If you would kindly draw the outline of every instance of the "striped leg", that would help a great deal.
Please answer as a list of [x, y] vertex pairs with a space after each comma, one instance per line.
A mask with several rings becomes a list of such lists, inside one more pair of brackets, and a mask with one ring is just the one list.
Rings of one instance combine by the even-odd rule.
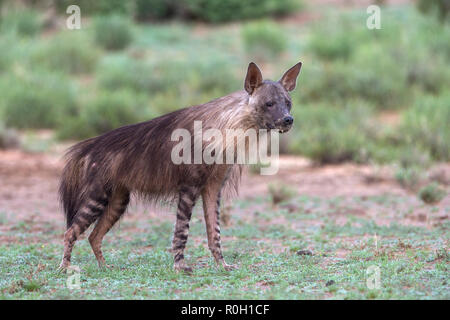
[[105, 191], [98, 193], [93, 193], [77, 213], [74, 218], [71, 226], [67, 230], [64, 235], [64, 251], [62, 261], [60, 267], [61, 270], [66, 269], [70, 264], [72, 250], [76, 241], [83, 232], [102, 215], [108, 205], [110, 194]]
[[126, 190], [122, 190], [115, 193], [112, 197], [104, 214], [101, 216], [92, 232], [89, 237], [89, 241], [92, 249], [94, 253], [100, 267], [108, 267], [105, 262], [105, 260], [102, 253], [101, 246], [103, 238], [105, 235], [120, 218], [122, 216], [126, 209], [130, 199], [130, 193]]
[[215, 184], [204, 189], [202, 194], [203, 202], [204, 214], [206, 225], [208, 244], [210, 250], [217, 264], [221, 265], [224, 269], [228, 271], [236, 268], [236, 265], [228, 265], [225, 261], [223, 257], [221, 246], [220, 229], [220, 208], [221, 194], [220, 190], [222, 186]]
[[179, 271], [181, 270], [190, 273], [193, 269], [186, 265], [184, 258], [184, 251], [188, 237], [189, 226], [189, 222], [191, 218], [193, 208], [198, 197], [199, 193], [198, 188], [192, 187], [182, 187], [180, 191], [176, 220], [174, 235], [172, 243], [172, 247], [174, 254], [174, 266], [175, 270]]

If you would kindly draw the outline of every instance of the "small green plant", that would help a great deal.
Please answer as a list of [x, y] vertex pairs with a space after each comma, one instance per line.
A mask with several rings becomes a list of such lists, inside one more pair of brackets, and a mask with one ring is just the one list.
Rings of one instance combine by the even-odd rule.
[[270, 196], [271, 194], [272, 203], [275, 205], [279, 204], [279, 203], [287, 201], [294, 197], [297, 193], [297, 191], [291, 187], [285, 184], [281, 183], [271, 183], [273, 184], [269, 184], [268, 189]]
[[411, 191], [417, 190], [419, 186], [423, 180], [423, 171], [419, 168], [415, 166], [411, 167], [401, 167], [397, 169], [394, 175], [397, 182], [404, 188], [408, 190], [413, 190]]
[[109, 16], [102, 16], [95, 19], [94, 24], [94, 28], [95, 40], [99, 45], [108, 50], [121, 50], [125, 48], [132, 42], [133, 38], [133, 34], [131, 24], [129, 20], [126, 17], [118, 15], [111, 15]]
[[283, 31], [279, 26], [272, 22], [265, 20], [262, 21], [249, 23], [243, 27], [242, 36], [245, 48], [248, 54], [249, 55], [258, 59], [267, 59], [275, 57], [282, 53], [287, 48], [287, 40]]
[[421, 200], [428, 204], [434, 204], [440, 202], [446, 194], [445, 190], [435, 183], [431, 183], [420, 189], [419, 194], [418, 194]]

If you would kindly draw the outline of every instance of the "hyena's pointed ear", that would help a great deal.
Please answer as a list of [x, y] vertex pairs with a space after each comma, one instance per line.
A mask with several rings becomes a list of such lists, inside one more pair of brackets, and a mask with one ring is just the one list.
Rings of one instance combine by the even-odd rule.
[[296, 80], [301, 68], [302, 64], [303, 63], [299, 62], [288, 70], [285, 73], [279, 81], [282, 85], [287, 91], [293, 91], [296, 86]]
[[247, 74], [245, 80], [244, 87], [247, 92], [251, 95], [255, 89], [256, 88], [261, 84], [263, 80], [261, 71], [255, 63], [251, 62], [248, 67]]

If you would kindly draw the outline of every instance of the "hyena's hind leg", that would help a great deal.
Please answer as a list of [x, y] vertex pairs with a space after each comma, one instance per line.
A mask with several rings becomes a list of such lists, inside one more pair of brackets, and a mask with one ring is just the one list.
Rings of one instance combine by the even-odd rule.
[[177, 210], [176, 221], [172, 245], [172, 247], [174, 254], [174, 266], [175, 270], [180, 271], [184, 271], [188, 273], [192, 272], [192, 268], [186, 265], [184, 258], [184, 251], [188, 237], [189, 225], [192, 213], [192, 210], [199, 195], [199, 189], [195, 187], [181, 187], [179, 195], [179, 201]]
[[89, 237], [89, 241], [96, 258], [100, 267], [107, 267], [105, 260], [102, 253], [101, 246], [103, 238], [106, 234], [120, 218], [125, 212], [130, 200], [130, 194], [128, 190], [119, 190], [114, 192], [104, 213], [99, 219], [95, 227], [91, 233]]
[[73, 219], [72, 222], [64, 234], [64, 251], [62, 261], [60, 266], [60, 270], [63, 270], [69, 267], [71, 258], [72, 249], [76, 241], [83, 232], [103, 214], [108, 205], [111, 194], [110, 190], [106, 190], [103, 188], [95, 188], [95, 191], [90, 193], [90, 195], [80, 207]]

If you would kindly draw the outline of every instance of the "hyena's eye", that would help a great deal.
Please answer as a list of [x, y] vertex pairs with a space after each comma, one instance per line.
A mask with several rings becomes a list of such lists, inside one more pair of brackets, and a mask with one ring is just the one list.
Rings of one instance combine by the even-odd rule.
[[287, 108], [289, 108], [290, 110], [291, 106], [291, 101], [287, 100], [286, 99], [286, 104]]
[[268, 102], [264, 105], [266, 105], [266, 107], [271, 107], [275, 104], [272, 102]]

